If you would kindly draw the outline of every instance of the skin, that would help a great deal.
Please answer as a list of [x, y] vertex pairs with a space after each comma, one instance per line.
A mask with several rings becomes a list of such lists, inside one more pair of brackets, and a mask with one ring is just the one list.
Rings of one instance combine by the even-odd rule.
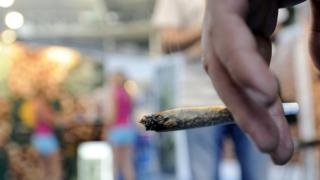
[[[199, 42], [200, 42], [201, 33], [201, 29], [200, 27], [188, 28], [166, 27], [165, 27], [161, 29], [161, 36], [162, 48], [165, 53], [169, 53], [183, 50], [181, 51], [187, 50], [193, 47]], [[199, 43], [197, 47], [200, 47]]]
[[[268, 153], [276, 164], [284, 164], [289, 161], [293, 153], [293, 145], [288, 125], [285, 119], [279, 96], [279, 89], [277, 80], [271, 72], [268, 66], [270, 62], [271, 54], [271, 46], [270, 37], [275, 29], [277, 19], [278, 9], [282, 7], [294, 6], [304, 1], [301, 0], [207, 0], [207, 4], [202, 35], [203, 61], [204, 67], [217, 91], [219, 95], [234, 116], [239, 125], [252, 139], [257, 145], [261, 151]], [[311, 0], [312, 7], [313, 21], [311, 30], [310, 47], [311, 56], [317, 67], [320, 68], [320, 17], [320, 0]]]

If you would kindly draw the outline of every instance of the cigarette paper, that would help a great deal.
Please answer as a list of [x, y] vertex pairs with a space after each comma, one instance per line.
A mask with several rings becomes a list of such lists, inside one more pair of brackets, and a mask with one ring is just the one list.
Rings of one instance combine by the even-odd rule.
[[[140, 122], [145, 126], [146, 130], [156, 131], [158, 132], [169, 131], [182, 130], [186, 129], [204, 127], [217, 125], [222, 124], [226, 124], [235, 123], [231, 113], [227, 109], [226, 107], [222, 106], [204, 106], [202, 107], [181, 108], [163, 111], [155, 114], [149, 115], [143, 117]], [[294, 115], [298, 113], [299, 109], [299, 105], [296, 103], [283, 103], [284, 115]]]

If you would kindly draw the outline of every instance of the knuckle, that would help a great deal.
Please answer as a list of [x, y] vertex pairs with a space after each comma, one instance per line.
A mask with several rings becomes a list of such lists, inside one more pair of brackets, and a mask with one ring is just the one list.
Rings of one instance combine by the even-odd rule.
[[208, 64], [203, 64], [203, 68], [207, 74], [209, 73], [209, 69]]
[[209, 67], [207, 57], [206, 59], [203, 55], [201, 59], [201, 60], [203, 68], [206, 72], [207, 74], [208, 72]]

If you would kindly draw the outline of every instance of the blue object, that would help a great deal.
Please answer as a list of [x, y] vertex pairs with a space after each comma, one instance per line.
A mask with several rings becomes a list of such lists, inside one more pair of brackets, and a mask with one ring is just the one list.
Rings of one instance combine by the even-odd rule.
[[117, 146], [132, 144], [134, 144], [136, 139], [136, 133], [134, 128], [130, 127], [115, 127], [110, 131], [109, 136], [109, 140], [112, 145]]
[[138, 180], [150, 180], [150, 178], [152, 174], [152, 161], [151, 155], [153, 150], [152, 148], [151, 141], [150, 137], [144, 134], [138, 134], [137, 137], [135, 145], [134, 161], [136, 178]]
[[59, 147], [59, 144], [57, 138], [52, 134], [36, 134], [32, 136], [32, 138], [31, 142], [33, 147], [38, 151], [40, 155], [46, 156], [51, 154], [57, 151]]
[[235, 152], [241, 167], [241, 180], [261, 180], [265, 179], [266, 175], [266, 168], [267, 156], [260, 152], [245, 134], [241, 130], [237, 125], [233, 124], [223, 125], [212, 127], [202, 128], [189, 130], [187, 131], [189, 151], [190, 155], [191, 167], [193, 178], [191, 179], [212, 180], [217, 180], [224, 179], [219, 176], [219, 166], [222, 159], [222, 154], [224, 141], [227, 137], [231, 137], [234, 144]]

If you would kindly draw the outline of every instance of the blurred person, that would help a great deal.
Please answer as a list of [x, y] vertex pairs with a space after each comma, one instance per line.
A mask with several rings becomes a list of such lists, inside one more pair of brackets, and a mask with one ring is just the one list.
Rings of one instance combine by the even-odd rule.
[[34, 104], [35, 115], [36, 119], [35, 126], [31, 141], [33, 146], [36, 150], [40, 156], [40, 160], [41, 168], [43, 168], [43, 179], [54, 180], [62, 180], [62, 175], [61, 160], [59, 148], [59, 143], [55, 135], [54, 130], [54, 111], [51, 106], [50, 101], [49, 103], [44, 95], [38, 94], [38, 97], [35, 99]]
[[[158, 0], [156, 4], [153, 19], [153, 23], [159, 28], [162, 42], [162, 46], [164, 53], [170, 53], [179, 51], [183, 53], [188, 61], [186, 66], [185, 75], [186, 82], [182, 82], [186, 86], [191, 86], [192, 88], [183, 88], [187, 95], [183, 98], [188, 100], [182, 103], [183, 106], [206, 105], [210, 105], [215, 104], [218, 98], [205, 92], [212, 92], [210, 82], [202, 68], [200, 60], [201, 52], [200, 44], [202, 19], [204, 14], [205, 4], [205, 0]], [[188, 130], [187, 135], [190, 158], [190, 163], [192, 174], [194, 180], [218, 180], [222, 178], [219, 175], [219, 170], [222, 159], [223, 146], [225, 138], [230, 137], [234, 141], [235, 153], [239, 161], [241, 168], [241, 180], [263, 180], [266, 176], [266, 157], [261, 153], [241, 130], [237, 125], [225, 125], [223, 126], [210, 127], [198, 129]], [[192, 91], [193, 87], [195, 91]]]
[[114, 165], [114, 170], [115, 180], [119, 179], [119, 175], [120, 173], [125, 180], [134, 180], [135, 176], [133, 164], [133, 148], [135, 141], [135, 131], [132, 120], [133, 103], [131, 98], [124, 86], [126, 79], [123, 73], [119, 72], [113, 75], [111, 81], [111, 90], [110, 95], [112, 99], [109, 107], [111, 110], [110, 114], [105, 123], [104, 133], [103, 134], [110, 143], [113, 149]]
[[[226, 1], [216, 0], [208, 0], [206, 10], [203, 27], [202, 39], [204, 66], [216, 90], [223, 101], [234, 116], [236, 121], [239, 125], [254, 141], [261, 151], [268, 153], [276, 164], [284, 164], [289, 161], [293, 153], [293, 144], [288, 125], [284, 115], [279, 96], [279, 90], [278, 81], [268, 67], [271, 56], [271, 42], [270, 38], [275, 29], [277, 18], [279, 8], [288, 7], [304, 2], [304, 0], [254, 0], [250, 1], [238, 0], [230, 0]], [[319, 70], [320, 58], [320, 2], [317, 0], [310, 0], [313, 20], [311, 29], [310, 44], [310, 50], [312, 58]]]

